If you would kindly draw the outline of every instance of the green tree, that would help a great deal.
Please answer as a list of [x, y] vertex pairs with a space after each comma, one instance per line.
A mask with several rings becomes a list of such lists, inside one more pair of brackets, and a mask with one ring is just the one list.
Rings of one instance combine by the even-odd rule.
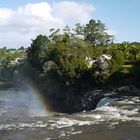
[[44, 64], [46, 52], [49, 42], [50, 42], [47, 36], [45, 35], [38, 35], [35, 40], [32, 40], [32, 42], [31, 47], [28, 48], [27, 55], [27, 59], [30, 64], [34, 67], [39, 70], [42, 70], [42, 65]]
[[96, 21], [92, 19], [93, 20], [90, 20], [88, 24], [86, 24], [84, 33], [85, 39], [86, 40], [90, 41], [92, 44], [99, 45], [103, 45], [108, 44], [111, 40], [113, 36], [107, 34], [105, 24], [103, 24], [100, 20]]
[[137, 57], [137, 55], [139, 52], [140, 51], [139, 48], [134, 45], [130, 45], [128, 49], [129, 49], [129, 59], [132, 61], [136, 61]]
[[96, 45], [105, 45], [111, 42], [112, 42], [113, 38], [113, 36], [108, 34], [107, 35], [105, 24], [103, 24], [100, 20], [96, 21], [92, 19], [91, 19], [88, 24], [84, 25], [76, 24], [76, 26], [74, 30], [75, 31], [77, 35], [81, 35], [83, 36], [85, 40], [89, 41], [91, 44]]
[[58, 42], [62, 41], [63, 39], [61, 35], [60, 34], [60, 29], [56, 29], [52, 28], [51, 30], [50, 28], [51, 36], [50, 34], [49, 38], [51, 42], [51, 43], [56, 44]]
[[78, 35], [84, 36], [84, 30], [85, 26], [80, 24], [81, 23], [76, 23], [75, 26], [75, 28], [73, 29], [77, 36]]

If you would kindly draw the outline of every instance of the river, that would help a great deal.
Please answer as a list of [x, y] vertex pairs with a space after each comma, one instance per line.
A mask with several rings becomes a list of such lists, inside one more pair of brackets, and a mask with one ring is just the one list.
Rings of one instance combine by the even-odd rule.
[[63, 114], [52, 112], [47, 110], [45, 105], [43, 102], [34, 90], [24, 89], [8, 88], [10, 89], [1, 89], [0, 92], [0, 140], [139, 140], [140, 138], [140, 97], [131, 97], [133, 96], [128, 97], [112, 98], [114, 99], [108, 98], [102, 99], [98, 104], [95, 110], [87, 112], [83, 112], [71, 114]]

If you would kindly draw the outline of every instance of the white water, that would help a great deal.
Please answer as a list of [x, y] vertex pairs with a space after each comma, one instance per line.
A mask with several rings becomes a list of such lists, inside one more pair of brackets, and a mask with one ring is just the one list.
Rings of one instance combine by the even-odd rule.
[[52, 116], [46, 113], [47, 112], [40, 104], [37, 98], [33, 94], [28, 91], [22, 91], [13, 89], [6, 90], [0, 91], [0, 139], [3, 140], [9, 140], [7, 139], [14, 140], [16, 139], [21, 140], [27, 140], [25, 139], [32, 140], [36, 139], [43, 140], [64, 139], [86, 140], [84, 139], [90, 140], [94, 139], [103, 140], [117, 140], [121, 139], [128, 140], [128, 139], [133, 140], [139, 140], [140, 136], [139, 129], [140, 131], [140, 97], [131, 97], [115, 98], [113, 99], [109, 98], [105, 98], [101, 100], [98, 104], [96, 109], [92, 111], [88, 112], [75, 113], [70, 115], [64, 114], [56, 114]]

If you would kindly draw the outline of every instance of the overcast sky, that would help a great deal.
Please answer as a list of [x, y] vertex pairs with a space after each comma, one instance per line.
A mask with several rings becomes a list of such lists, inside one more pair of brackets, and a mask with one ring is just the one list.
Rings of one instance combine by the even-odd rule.
[[140, 0], [83, 0], [85, 1], [79, 0], [75, 0], [71, 1], [71, 0], [66, 1], [58, 0], [0, 0], [0, 46], [1, 48], [5, 46], [9, 48], [18, 48], [22, 46], [26, 47], [30, 45], [32, 39], [33, 39], [39, 34], [49, 34], [49, 29], [54, 27], [57, 28], [62, 28], [68, 24], [72, 27], [76, 23], [80, 22], [81, 24], [85, 24], [91, 19], [101, 20], [107, 26], [109, 34], [114, 34], [116, 37], [116, 41], [122, 42], [123, 41], [140, 41]]

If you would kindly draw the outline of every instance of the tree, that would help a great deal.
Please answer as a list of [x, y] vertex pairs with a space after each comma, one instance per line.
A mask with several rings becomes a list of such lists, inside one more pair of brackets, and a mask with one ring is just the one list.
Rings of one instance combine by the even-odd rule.
[[56, 29], [52, 28], [51, 30], [50, 28], [51, 36], [50, 34], [49, 38], [51, 41], [51, 43], [56, 44], [58, 42], [62, 41], [62, 37], [59, 32], [60, 32], [60, 29]]
[[140, 51], [139, 48], [138, 48], [134, 45], [130, 45], [128, 49], [129, 49], [129, 55], [130, 53], [129, 58], [131, 61], [135, 61], [137, 59], [137, 55], [139, 52]]
[[73, 29], [77, 36], [78, 35], [84, 36], [84, 27], [85, 29], [84, 25], [79, 24], [81, 23], [76, 23], [78, 24], [75, 24], [75, 29]]
[[108, 34], [107, 35], [105, 24], [103, 24], [100, 20], [96, 21], [92, 19], [91, 19], [88, 24], [84, 25], [76, 24], [76, 26], [74, 30], [75, 31], [77, 35], [79, 35], [83, 36], [86, 41], [88, 41], [94, 45], [105, 45], [112, 41], [113, 40], [113, 36]]
[[24, 51], [26, 49], [22, 46], [17, 50]]
[[69, 35], [70, 37], [71, 33], [70, 30], [71, 30], [69, 26], [68, 25], [64, 27], [63, 32]]
[[39, 70], [42, 70], [42, 66], [45, 60], [44, 61], [46, 53], [45, 52], [47, 49], [47, 47], [50, 41], [49, 40], [47, 36], [43, 35], [38, 35], [35, 40], [32, 40], [32, 42], [31, 47], [28, 48], [27, 53], [27, 59], [30, 64], [34, 67]]
[[108, 33], [104, 31], [106, 31], [105, 23], [104, 25], [100, 20], [96, 21], [92, 19], [93, 20], [90, 20], [88, 24], [86, 24], [84, 33], [85, 39], [86, 40], [90, 41], [92, 44], [99, 45], [103, 45], [108, 44], [111, 40], [111, 39], [113, 36], [106, 34]]

